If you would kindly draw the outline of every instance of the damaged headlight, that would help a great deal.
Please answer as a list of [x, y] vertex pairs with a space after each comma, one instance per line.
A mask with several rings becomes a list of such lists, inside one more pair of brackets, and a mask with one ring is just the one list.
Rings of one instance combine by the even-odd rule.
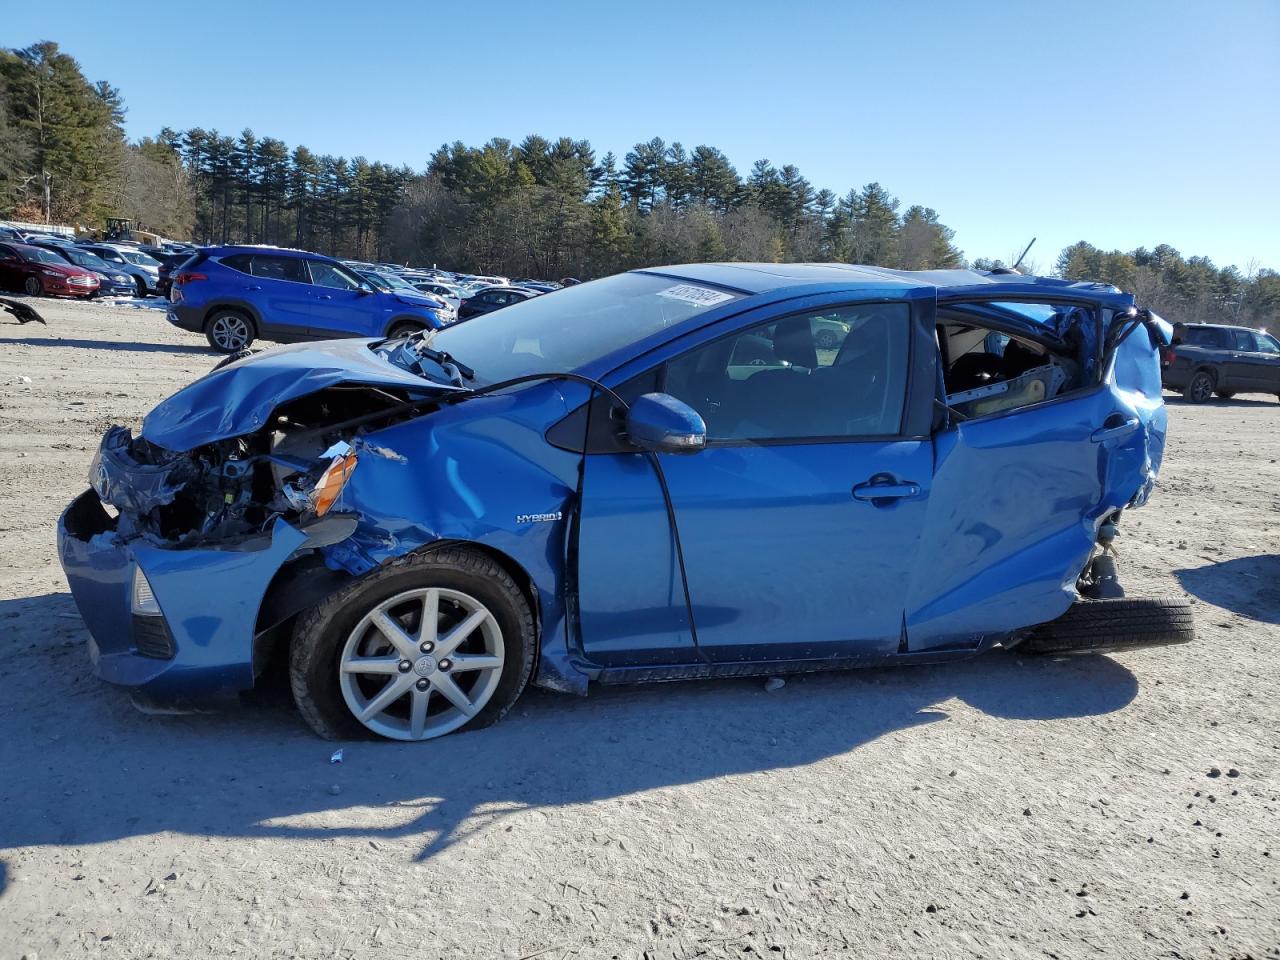
[[308, 488], [295, 483], [285, 484], [282, 492], [291, 505], [299, 511], [310, 511], [317, 517], [323, 517], [335, 504], [357, 464], [357, 455], [348, 443], [340, 441], [328, 449], [323, 456], [329, 463], [315, 482]]

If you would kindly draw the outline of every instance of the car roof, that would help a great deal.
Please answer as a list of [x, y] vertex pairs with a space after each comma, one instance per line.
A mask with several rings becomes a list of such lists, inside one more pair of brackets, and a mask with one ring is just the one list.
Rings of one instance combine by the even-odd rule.
[[1203, 322], [1179, 322], [1176, 326], [1198, 329], [1210, 329], [1243, 330], [1254, 331], [1254, 328], [1241, 325], [1227, 324], [1219, 324]]
[[942, 292], [983, 294], [985, 287], [1007, 287], [1019, 297], [1041, 295], [1050, 296], [1083, 295], [1091, 299], [1111, 299], [1121, 297], [1120, 291], [1109, 284], [1073, 281], [1000, 271], [987, 272], [963, 269], [914, 271], [838, 263], [702, 263], [648, 268], [636, 271], [713, 284], [747, 294], [760, 294], [788, 288], [840, 285], [897, 290], [930, 286]]
[[300, 258], [304, 257], [318, 259], [338, 263], [336, 259], [320, 254], [305, 250], [264, 245], [239, 244], [235, 245], [211, 246], [200, 251], [210, 256], [225, 256], [239, 254], [253, 254], [292, 257]]

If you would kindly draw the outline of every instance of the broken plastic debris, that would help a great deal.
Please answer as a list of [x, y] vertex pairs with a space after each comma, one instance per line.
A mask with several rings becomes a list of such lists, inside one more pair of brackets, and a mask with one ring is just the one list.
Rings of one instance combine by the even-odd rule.
[[332, 764], [339, 764], [343, 762], [344, 753], [343, 749], [338, 749], [331, 754], [329, 761]]

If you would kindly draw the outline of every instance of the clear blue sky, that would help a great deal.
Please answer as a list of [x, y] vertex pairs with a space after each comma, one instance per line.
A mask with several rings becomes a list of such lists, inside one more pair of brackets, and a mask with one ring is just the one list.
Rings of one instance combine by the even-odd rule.
[[737, 2], [439, 2], [404, 0], [112, 4], [71, 0], [57, 4], [7, 3], [0, 29], [0, 44], [14, 47], [49, 38], [78, 58], [90, 79], [107, 79], [124, 92], [130, 137], [196, 125], [236, 134], [244, 127], [319, 151], [421, 167], [443, 141], [569, 135], [619, 155], [649, 137], [720, 147], [744, 175], [755, 159], [796, 164], [813, 185], [843, 191], [876, 179], [904, 202], [934, 206], [968, 256], [1004, 257], [1037, 234], [1032, 259], [1047, 269], [1061, 247], [1081, 238], [1110, 249], [1167, 243], [1218, 262], [1280, 267], [1280, 0], [1064, 0], [1060, 2]]

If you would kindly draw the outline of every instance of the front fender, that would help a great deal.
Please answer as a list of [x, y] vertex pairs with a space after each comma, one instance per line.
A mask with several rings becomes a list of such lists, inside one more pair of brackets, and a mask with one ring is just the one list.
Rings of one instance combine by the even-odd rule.
[[518, 565], [534, 591], [542, 641], [537, 678], [540, 684], [581, 692], [586, 681], [568, 647], [566, 621], [566, 561], [568, 529], [577, 489], [580, 455], [551, 446], [543, 437], [543, 427], [568, 413], [559, 391], [547, 383], [513, 394], [488, 396], [446, 406], [431, 415], [368, 434], [357, 442], [358, 465], [342, 492], [337, 508], [360, 517], [354, 535], [321, 551], [329, 568], [360, 576], [396, 558], [443, 540], [478, 544]]

